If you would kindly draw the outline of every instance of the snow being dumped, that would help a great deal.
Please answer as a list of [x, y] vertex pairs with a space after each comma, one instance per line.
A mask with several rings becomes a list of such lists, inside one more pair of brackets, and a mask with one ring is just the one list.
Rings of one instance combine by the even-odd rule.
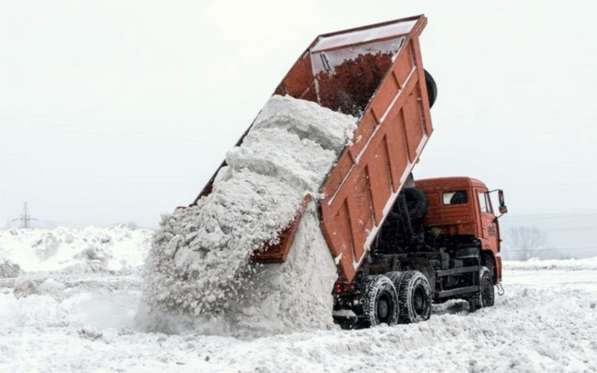
[[287, 261], [282, 264], [258, 265], [250, 263], [251, 255], [266, 244], [276, 244], [280, 233], [292, 223], [307, 193], [317, 200], [320, 187], [344, 146], [349, 142], [356, 125], [356, 118], [329, 110], [314, 103], [285, 96], [273, 96], [261, 111], [241, 145], [230, 150], [226, 157], [227, 166], [221, 169], [215, 179], [211, 193], [201, 198], [195, 206], [177, 210], [171, 215], [164, 217], [156, 234], [146, 263], [144, 299], [152, 314], [183, 316], [208, 332], [216, 328], [218, 333], [229, 331], [237, 333], [240, 327], [268, 332], [326, 326], [331, 323], [332, 287], [336, 277], [335, 265], [320, 231], [315, 203], [310, 203], [302, 219]]

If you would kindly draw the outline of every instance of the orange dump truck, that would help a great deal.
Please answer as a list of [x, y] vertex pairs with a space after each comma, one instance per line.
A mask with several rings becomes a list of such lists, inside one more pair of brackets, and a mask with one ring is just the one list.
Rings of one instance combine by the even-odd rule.
[[[407, 18], [318, 36], [291, 68], [274, 93], [312, 101], [324, 107], [358, 117], [358, 125], [351, 143], [344, 148], [322, 187], [323, 200], [318, 201], [322, 231], [338, 268], [338, 280], [333, 288], [335, 321], [346, 328], [425, 320], [430, 316], [432, 303], [455, 298], [468, 299], [471, 310], [494, 304], [494, 286], [500, 286], [501, 272], [499, 226], [492, 202], [495, 198], [500, 213], [506, 212], [502, 190], [491, 191], [480, 181], [465, 177], [413, 180], [412, 171], [433, 131], [429, 109], [437, 95], [435, 81], [423, 68], [419, 38], [428, 20], [423, 15]], [[279, 243], [255, 253], [255, 260], [262, 263], [284, 262], [302, 214], [298, 211], [295, 221], [281, 234]], [[212, 178], [197, 198], [210, 193]]]

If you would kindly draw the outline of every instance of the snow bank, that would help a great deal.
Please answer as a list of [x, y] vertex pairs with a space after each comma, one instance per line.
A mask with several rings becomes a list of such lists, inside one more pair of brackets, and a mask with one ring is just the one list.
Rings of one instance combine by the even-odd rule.
[[149, 242], [152, 232], [151, 230], [131, 228], [127, 226], [117, 226], [108, 228], [88, 227], [84, 228], [20, 229], [0, 230], [0, 260], [6, 260], [17, 265], [25, 272], [51, 271], [91, 272], [96, 271], [121, 271], [141, 266], [149, 246]]
[[503, 267], [509, 270], [539, 270], [550, 269], [573, 270], [597, 270], [597, 257], [592, 258], [575, 259], [555, 260], [551, 260], [531, 259], [527, 261], [504, 261]]
[[[152, 311], [172, 311], [195, 317], [213, 314], [236, 325], [243, 324], [239, 317], [252, 321], [246, 324], [256, 325], [255, 318], [277, 320], [269, 323], [267, 328], [290, 324], [301, 327], [311, 324], [315, 326], [328, 322], [331, 305], [331, 290], [335, 271], [331, 257], [319, 231], [316, 213], [312, 207], [301, 223], [302, 238], [297, 240], [291, 250], [293, 256], [284, 265], [257, 266], [248, 264], [251, 254], [267, 243], [275, 243], [279, 234], [292, 222], [305, 195], [310, 194], [316, 198], [320, 187], [342, 148], [350, 139], [356, 123], [355, 118], [323, 108], [314, 103], [289, 97], [273, 96], [261, 112], [241, 146], [233, 149], [225, 156], [228, 166], [220, 170], [213, 185], [212, 192], [199, 200], [196, 206], [178, 210], [163, 219], [159, 230], [156, 234], [146, 263], [145, 298]], [[316, 317], [308, 309], [317, 309], [324, 303], [327, 311]], [[304, 285], [320, 283], [309, 291], [300, 292]], [[290, 312], [291, 308], [301, 309], [304, 313]]]
[[19, 265], [12, 262], [6, 259], [2, 259], [4, 260], [0, 260], [0, 278], [14, 278], [19, 276], [21, 272], [21, 269]]

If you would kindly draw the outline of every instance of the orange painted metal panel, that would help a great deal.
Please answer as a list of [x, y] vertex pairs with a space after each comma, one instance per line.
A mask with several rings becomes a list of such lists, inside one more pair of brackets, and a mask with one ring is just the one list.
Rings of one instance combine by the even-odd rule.
[[373, 209], [376, 224], [379, 225], [383, 220], [384, 215], [383, 210], [386, 204], [393, 192], [392, 179], [390, 169], [390, 165], [387, 142], [387, 136], [385, 133], [383, 137], [378, 137], [369, 145], [375, 149], [374, 154], [368, 166], [371, 187], [370, 191], [372, 195]]
[[407, 79], [412, 72], [415, 67], [415, 62], [412, 53], [412, 41], [411, 39], [409, 46], [403, 50], [403, 52], [396, 62], [393, 68], [394, 75], [398, 81], [398, 83], [402, 88], [406, 83]]
[[401, 108], [397, 108], [392, 110], [392, 111], [388, 117], [389, 124], [387, 130], [387, 136], [393, 140], [387, 142], [389, 157], [390, 169], [392, 176], [392, 183], [394, 191], [398, 190], [400, 186], [404, 171], [408, 166], [409, 161], [408, 156], [408, 150], [406, 142], [405, 130], [404, 129], [405, 125]]
[[378, 91], [375, 96], [375, 100], [372, 101], [370, 105], [373, 112], [380, 123], [384, 114], [388, 108], [391, 104], [396, 95], [399, 90], [399, 86], [393, 78], [384, 80], [384, 88]]
[[418, 108], [418, 98], [417, 91], [413, 89], [407, 97], [406, 101], [403, 107], [403, 114], [405, 126], [404, 127], [406, 134], [406, 138], [410, 162], [416, 162], [417, 158], [417, 151], [424, 133], [422, 128], [423, 122], [423, 118], [421, 118]]
[[290, 95], [294, 97], [304, 97], [307, 93], [312, 85], [314, 79], [312, 71], [311, 59], [309, 53], [304, 53], [296, 62], [287, 75], [287, 77], [284, 81], [284, 84], [280, 84], [276, 89], [275, 94], [284, 95]]
[[[422, 115], [424, 119], [425, 129], [427, 136], [429, 136], [433, 130], [431, 120], [429, 102], [428, 100], [423, 100], [419, 103], [421, 104]], [[412, 40], [413, 51], [415, 60], [415, 64], [418, 66], [422, 66], [422, 60], [420, 48], [420, 44], [418, 38]], [[427, 87], [425, 83], [424, 70], [418, 68], [417, 72], [418, 74], [419, 88], [422, 97], [428, 97]]]
[[368, 111], [363, 117], [360, 122], [358, 128], [355, 130], [353, 138], [353, 145], [349, 149], [351, 155], [355, 160], [358, 155], [363, 149], [367, 144], [377, 125], [377, 122], [371, 111]]
[[349, 150], [345, 150], [340, 156], [336, 164], [333, 169], [329, 173], [325, 184], [321, 191], [324, 195], [330, 195], [336, 191], [340, 186], [344, 180], [348, 172], [352, 167], [354, 162]]
[[[331, 252], [342, 252], [340, 259], [340, 274], [346, 280], [352, 280], [377, 229], [383, 222], [388, 208], [393, 202], [424, 146], [430, 133], [425, 129], [425, 117], [420, 107], [420, 102], [427, 100], [420, 88], [420, 76], [423, 69], [421, 64], [415, 64], [413, 41], [419, 36], [415, 33], [407, 38], [390, 71], [385, 77], [370, 102], [363, 118], [371, 114], [379, 123], [365, 145], [359, 145], [358, 151], [353, 154], [355, 161], [342, 183], [331, 193], [334, 188], [326, 188], [327, 181], [323, 188], [327, 191], [325, 198], [320, 202], [322, 229], [327, 237], [341, 235], [333, 218], [339, 214], [350, 214], [354, 251], [346, 255], [338, 247]], [[363, 191], [363, 186], [368, 186], [371, 205], [363, 203], [353, 203], [367, 194]], [[368, 221], [371, 226], [354, 224], [360, 220]], [[343, 209], [347, 201], [352, 209]], [[401, 85], [396, 84], [396, 77], [401, 81]], [[331, 241], [327, 243], [332, 247], [336, 244]], [[363, 182], [367, 176], [370, 182]]]
[[351, 193], [347, 199], [350, 201], [348, 211], [350, 215], [351, 226], [351, 230], [354, 246], [354, 252], [355, 258], [361, 258], [364, 253], [364, 249], [362, 243], [366, 238], [366, 232], [372, 228], [373, 224], [373, 209], [371, 195], [371, 187], [368, 169], [364, 168], [359, 170], [353, 183], [347, 184], [344, 186], [349, 189]]

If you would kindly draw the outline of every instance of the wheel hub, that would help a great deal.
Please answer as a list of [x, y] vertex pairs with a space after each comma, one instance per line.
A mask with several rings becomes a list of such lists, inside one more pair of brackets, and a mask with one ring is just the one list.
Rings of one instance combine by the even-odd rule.
[[389, 303], [386, 297], [381, 297], [378, 302], [377, 308], [377, 312], [378, 316], [381, 321], [385, 321], [388, 318], [390, 309]]
[[425, 311], [427, 306], [426, 302], [425, 291], [421, 287], [417, 287], [415, 290], [414, 295], [414, 306], [415, 312], [419, 315], [423, 314]]

